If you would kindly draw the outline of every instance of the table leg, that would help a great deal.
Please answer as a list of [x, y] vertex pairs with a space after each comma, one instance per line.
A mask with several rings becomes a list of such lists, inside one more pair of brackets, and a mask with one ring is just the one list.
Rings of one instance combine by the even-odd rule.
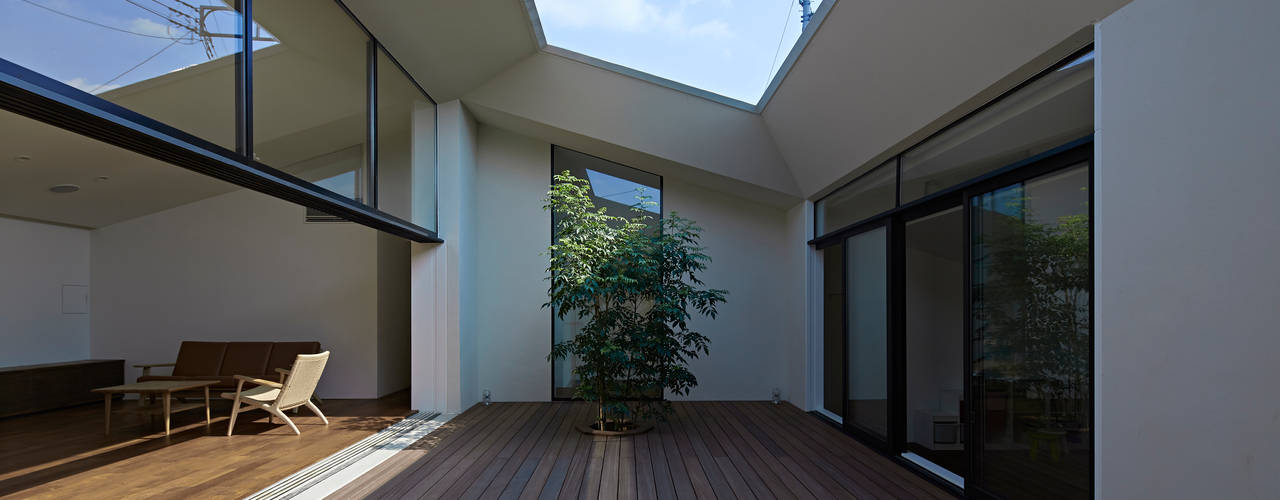
[[206, 428], [211, 424], [210, 410], [209, 391], [209, 387], [205, 385], [204, 390], [204, 402], [206, 413]]
[[170, 417], [171, 393], [167, 391], [164, 394], [163, 409], [164, 415], [164, 419], [165, 435], [168, 436], [170, 435]]
[[110, 429], [110, 423], [111, 409], [113, 394], [107, 393], [105, 396], [105, 430], [104, 435], [109, 435]]

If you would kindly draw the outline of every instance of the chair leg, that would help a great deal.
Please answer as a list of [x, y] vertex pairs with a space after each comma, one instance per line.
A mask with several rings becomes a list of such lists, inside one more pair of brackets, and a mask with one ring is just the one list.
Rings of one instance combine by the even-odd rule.
[[231, 436], [236, 420], [238, 412], [239, 413], [241, 405], [238, 400], [233, 402], [233, 407], [229, 422], [227, 433], [227, 436]]
[[296, 435], [300, 435], [300, 432], [293, 422], [282, 412], [280, 410], [273, 408], [268, 408], [268, 412], [275, 415], [279, 417], [294, 431]]
[[329, 421], [327, 419], [318, 408], [317, 406], [310, 401], [306, 401], [306, 405], [313, 413], [321, 418], [325, 425], [329, 425]]

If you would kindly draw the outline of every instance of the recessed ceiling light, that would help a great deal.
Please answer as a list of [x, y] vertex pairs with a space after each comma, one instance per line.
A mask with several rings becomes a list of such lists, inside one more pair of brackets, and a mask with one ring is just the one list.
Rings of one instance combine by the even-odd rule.
[[13, 158], [16, 161], [27, 161], [31, 160], [31, 156], [27, 155], [18, 155]]
[[49, 191], [60, 194], [65, 193], [71, 193], [80, 190], [80, 186], [73, 184], [63, 184], [59, 185], [56, 185], [49, 188]]
[[95, 178], [95, 180], [100, 182], [109, 180], [111, 178], [108, 176], [103, 175], [105, 176], [99, 176]]

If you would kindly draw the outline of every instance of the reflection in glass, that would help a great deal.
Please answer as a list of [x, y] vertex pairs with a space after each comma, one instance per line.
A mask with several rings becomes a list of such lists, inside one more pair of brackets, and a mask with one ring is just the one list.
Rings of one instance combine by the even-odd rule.
[[[639, 208], [654, 216], [661, 213], [661, 177], [656, 175], [596, 157], [553, 145], [552, 152], [552, 164], [556, 174], [567, 170], [573, 175], [590, 183], [592, 201], [597, 208], [605, 208], [610, 215], [631, 216], [633, 207]], [[570, 357], [553, 360], [553, 398], [570, 399], [579, 383], [573, 377], [572, 370], [578, 363], [578, 358]], [[553, 313], [553, 344], [566, 341], [577, 335], [590, 319], [590, 315], [580, 318], [575, 314], [570, 314], [561, 319]], [[553, 227], [557, 219], [557, 214], [553, 213]]]
[[253, 132], [255, 157], [261, 162], [311, 181], [328, 178], [347, 172], [355, 172], [357, 190], [354, 200], [365, 201], [368, 190], [367, 139], [368, 133], [366, 112], [368, 101], [367, 66], [369, 42], [365, 34], [336, 3], [295, 0], [258, 0], [253, 3], [255, 25], [272, 34], [280, 43], [253, 45]]
[[851, 237], [845, 243], [848, 253], [847, 259], [848, 371], [849, 407], [845, 422], [883, 438], [887, 436], [888, 403], [887, 398], [887, 228], [882, 226]]
[[891, 209], [895, 207], [896, 159], [892, 159], [819, 201], [815, 205], [816, 234], [820, 236], [834, 230]]
[[377, 52], [377, 185], [379, 210], [401, 218], [428, 229], [436, 230], [436, 163], [435, 140], [435, 106], [412, 81], [383, 51]]
[[823, 378], [822, 383], [823, 407], [830, 415], [839, 418], [844, 416], [844, 366], [845, 338], [844, 334], [845, 320], [845, 273], [844, 268], [845, 244], [841, 244], [822, 249], [823, 259]]
[[1082, 166], [972, 197], [972, 332], [974, 343], [973, 372], [981, 378], [979, 423], [983, 439], [980, 460], [983, 488], [1009, 498], [1043, 498], [1047, 495], [1064, 498], [1090, 497], [1091, 421], [1090, 265], [1088, 167]]
[[901, 160], [901, 203], [905, 204], [994, 170], [1028, 158], [1093, 133], [1093, 58], [1089, 54], [1032, 82], [903, 154]]
[[235, 150], [235, 56], [241, 49], [241, 15], [223, 2], [205, 4], [171, 0], [150, 0], [143, 2], [88, 0], [17, 0], [5, 3], [0, 18], [0, 57], [229, 149]]
[[967, 473], [962, 410], [964, 406], [964, 275], [963, 238], [964, 216], [961, 205], [905, 223], [905, 258], [904, 299], [905, 317], [906, 451], [951, 474], [939, 474], [960, 485]]

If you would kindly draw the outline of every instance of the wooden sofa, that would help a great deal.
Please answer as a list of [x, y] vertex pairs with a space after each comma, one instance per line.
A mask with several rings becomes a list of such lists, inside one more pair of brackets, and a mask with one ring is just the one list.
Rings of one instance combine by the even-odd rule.
[[[141, 382], [156, 380], [218, 380], [211, 390], [235, 390], [237, 383], [235, 376], [239, 375], [269, 380], [280, 379], [279, 370], [289, 370], [298, 354], [316, 354], [320, 352], [320, 342], [224, 342], [182, 341], [175, 363], [137, 364], [132, 366], [143, 369], [143, 373], [136, 381]], [[171, 375], [153, 375], [150, 370], [161, 367], [173, 367]]]

